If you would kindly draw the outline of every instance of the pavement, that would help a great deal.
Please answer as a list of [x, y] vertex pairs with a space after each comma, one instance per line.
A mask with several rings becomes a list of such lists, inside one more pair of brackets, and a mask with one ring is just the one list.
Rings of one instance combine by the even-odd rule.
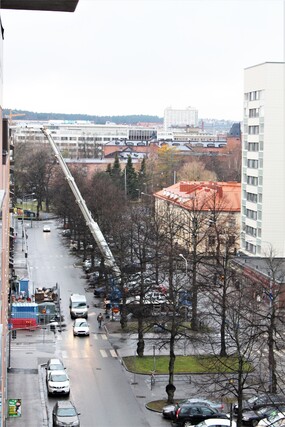
[[[43, 370], [41, 366], [46, 360], [54, 355], [57, 336], [54, 332], [46, 330], [28, 330], [24, 331], [17, 331], [17, 339], [11, 339], [11, 347], [7, 349], [10, 365], [7, 378], [7, 399], [21, 399], [22, 408], [21, 417], [7, 417], [5, 426], [30, 427], [50, 427], [48, 416], [44, 386]], [[155, 384], [151, 384], [150, 376], [131, 373], [126, 371], [127, 378], [140, 405], [147, 406], [152, 401], [166, 399], [166, 393], [165, 388], [168, 382], [168, 375], [162, 375], [156, 376]], [[117, 353], [119, 359], [123, 365], [123, 357], [136, 355], [136, 349], [137, 339], [136, 334], [131, 335], [121, 333], [119, 323], [110, 321], [104, 325], [108, 339]], [[25, 253], [22, 249], [22, 240], [19, 228], [14, 246], [14, 262], [15, 274], [20, 278], [29, 278], [29, 268]], [[195, 396], [195, 388], [188, 375], [176, 375], [175, 380], [176, 392], [175, 397], [178, 399], [187, 396]], [[155, 334], [146, 335], [145, 353], [153, 356], [162, 354], [167, 354], [166, 350], [159, 350], [155, 348]]]

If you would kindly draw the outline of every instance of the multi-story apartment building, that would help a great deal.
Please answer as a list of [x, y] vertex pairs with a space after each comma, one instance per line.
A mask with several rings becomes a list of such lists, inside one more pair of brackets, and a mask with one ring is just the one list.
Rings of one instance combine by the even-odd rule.
[[197, 127], [198, 125], [198, 110], [190, 106], [185, 109], [172, 109], [171, 107], [167, 107], [164, 112], [164, 127], [165, 131], [171, 128], [180, 127], [192, 126]]
[[285, 205], [285, 194], [284, 190], [285, 174], [284, 160], [285, 154], [285, 63], [267, 62], [245, 69], [244, 82], [244, 126], [242, 156], [242, 201], [241, 224], [241, 252], [251, 256], [267, 256], [272, 250], [275, 256], [285, 257], [285, 223], [284, 219]]

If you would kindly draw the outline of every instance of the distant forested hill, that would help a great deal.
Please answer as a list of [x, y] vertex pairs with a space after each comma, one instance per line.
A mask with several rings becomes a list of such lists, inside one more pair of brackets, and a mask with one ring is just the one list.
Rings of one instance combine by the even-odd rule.
[[116, 124], [122, 124], [133, 125], [137, 123], [145, 122], [150, 123], [163, 123], [163, 119], [157, 116], [147, 115], [138, 115], [116, 116], [95, 116], [84, 114], [73, 114], [51, 113], [40, 113], [22, 110], [14, 110], [4, 109], [3, 113], [5, 117], [11, 117], [11, 119], [20, 120], [36, 120], [41, 121], [54, 120], [77, 121], [88, 121], [92, 122], [96, 124], [104, 124], [107, 122], [112, 122]]

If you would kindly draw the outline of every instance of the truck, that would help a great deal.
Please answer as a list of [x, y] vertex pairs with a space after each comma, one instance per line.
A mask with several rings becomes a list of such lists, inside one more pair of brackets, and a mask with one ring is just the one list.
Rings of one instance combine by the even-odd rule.
[[69, 303], [70, 315], [72, 319], [79, 318], [88, 318], [88, 310], [89, 306], [87, 305], [86, 296], [81, 294], [71, 294]]

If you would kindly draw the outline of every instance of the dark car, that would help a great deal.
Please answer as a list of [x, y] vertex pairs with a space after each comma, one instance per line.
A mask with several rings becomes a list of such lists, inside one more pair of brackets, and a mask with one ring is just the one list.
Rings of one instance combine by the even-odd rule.
[[68, 400], [61, 400], [63, 401], [58, 401], [55, 405], [53, 409], [52, 415], [53, 423], [53, 427], [63, 426], [67, 426], [80, 427], [80, 423], [79, 416], [80, 414], [76, 409], [72, 402]]
[[[242, 404], [242, 411], [249, 410], [256, 410], [266, 406], [272, 406], [285, 405], [285, 396], [277, 394], [268, 393], [266, 394], [262, 394], [254, 396], [248, 400], [244, 400]], [[237, 414], [238, 410], [238, 404], [235, 404], [233, 410], [234, 408], [234, 413]]]
[[226, 419], [230, 417], [226, 414], [221, 412], [205, 404], [198, 404], [186, 403], [178, 406], [176, 410], [175, 415], [173, 422], [180, 426], [188, 427], [192, 425], [195, 425], [207, 419], [212, 418], [222, 418]]
[[285, 406], [268, 406], [255, 410], [243, 411], [242, 416], [242, 421], [244, 425], [249, 425], [254, 427], [258, 424], [261, 419], [267, 418], [277, 411], [281, 412], [285, 412]]
[[163, 417], [169, 419], [174, 419], [176, 410], [177, 410], [180, 405], [187, 403], [195, 404], [204, 405], [204, 404], [219, 411], [223, 411], [224, 407], [223, 403], [211, 401], [207, 399], [203, 398], [187, 398], [189, 399], [185, 399], [178, 401], [180, 402], [175, 404], [177, 405], [172, 404], [164, 406], [162, 412]]
[[94, 291], [94, 295], [95, 297], [102, 298], [106, 296], [106, 286], [102, 286], [102, 287], [95, 288]]

